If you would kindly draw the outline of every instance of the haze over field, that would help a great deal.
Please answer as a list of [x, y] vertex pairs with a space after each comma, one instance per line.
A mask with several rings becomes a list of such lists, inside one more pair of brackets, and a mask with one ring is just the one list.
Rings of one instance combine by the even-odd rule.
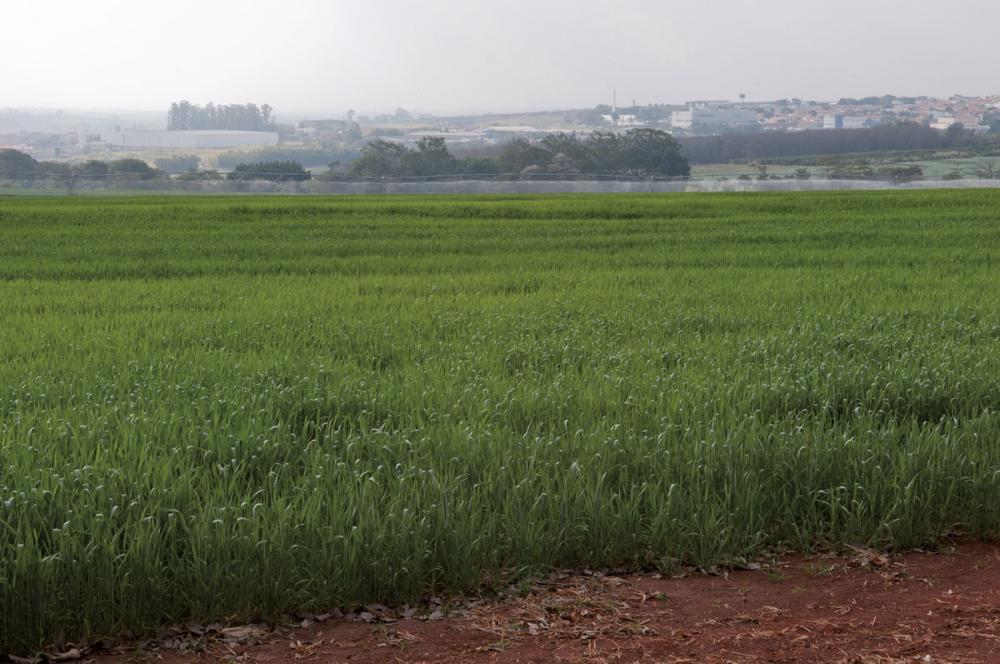
[[704, 98], [734, 98], [742, 92], [752, 99], [791, 97], [823, 99], [884, 94], [984, 94], [994, 88], [995, 26], [1000, 24], [1000, 4], [978, 0], [957, 0], [946, 5], [930, 0], [842, 0], [836, 3], [786, 0], [680, 2], [625, 0], [612, 4], [590, 0], [475, 2], [461, 0], [399, 1], [291, 0], [278, 4], [253, 0], [176, 1], [153, 10], [123, 0], [7, 2], [0, 13], [4, 27], [0, 48], [0, 107], [125, 108], [159, 110], [176, 99], [229, 102], [265, 99], [287, 111], [391, 110], [399, 106], [438, 113], [495, 110], [589, 107], [617, 88], [620, 101], [644, 103]]

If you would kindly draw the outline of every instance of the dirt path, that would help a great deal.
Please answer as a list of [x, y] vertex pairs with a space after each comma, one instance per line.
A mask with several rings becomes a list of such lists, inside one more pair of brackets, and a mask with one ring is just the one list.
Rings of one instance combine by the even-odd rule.
[[788, 558], [760, 569], [731, 572], [726, 576], [688, 575], [682, 578], [660, 578], [656, 575], [617, 576], [604, 574], [556, 575], [525, 595], [464, 607], [457, 615], [443, 616], [449, 608], [433, 604], [408, 619], [380, 605], [349, 617], [305, 621], [306, 626], [265, 633], [252, 625], [197, 635], [202, 628], [175, 630], [171, 640], [97, 657], [98, 664], [129, 661], [214, 662], [418, 663], [499, 662], [809, 662], [871, 664], [914, 662], [1000, 662], [1000, 544], [964, 543], [937, 553], [912, 553], [890, 559], [862, 550], [849, 557]]

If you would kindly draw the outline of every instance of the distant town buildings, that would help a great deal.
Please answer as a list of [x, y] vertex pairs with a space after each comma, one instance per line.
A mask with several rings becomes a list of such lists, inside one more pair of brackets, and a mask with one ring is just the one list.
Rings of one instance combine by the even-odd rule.
[[980, 132], [989, 131], [988, 123], [1000, 116], [996, 104], [1000, 103], [1000, 96], [974, 97], [955, 96], [948, 98], [884, 96], [861, 99], [842, 99], [837, 102], [815, 102], [796, 100], [783, 100], [779, 102], [768, 102], [760, 105], [769, 118], [765, 122], [768, 128], [794, 131], [819, 128], [828, 129], [858, 129], [902, 122], [912, 122], [944, 131], [955, 124], [962, 124], [965, 129]]
[[[974, 132], [1000, 131], [1000, 95], [973, 97], [955, 95], [947, 98], [882, 96], [824, 102], [795, 99], [748, 101], [742, 94], [738, 101], [713, 100], [688, 102], [683, 105], [658, 104], [618, 106], [615, 93], [608, 104], [586, 109], [435, 117], [398, 109], [393, 114], [355, 117], [352, 111], [339, 118], [300, 118], [295, 125], [272, 123], [273, 131], [225, 130], [221, 129], [173, 130], [117, 129], [115, 124], [83, 115], [71, 121], [57, 113], [39, 117], [39, 127], [31, 128], [32, 113], [0, 109], [0, 145], [14, 146], [40, 159], [84, 159], [124, 150], [136, 152], [218, 150], [276, 146], [355, 153], [368, 141], [378, 137], [412, 146], [425, 135], [439, 138], [452, 147], [469, 149], [499, 145], [515, 137], [536, 141], [553, 132], [589, 133], [595, 130], [625, 131], [639, 127], [662, 129], [680, 137], [738, 133], [860, 129], [902, 123], [913, 123], [945, 132], [957, 125]], [[161, 121], [150, 118], [129, 126], [136, 127], [162, 126]]]
[[348, 140], [361, 138], [362, 134], [360, 127], [353, 119], [353, 114], [349, 114], [348, 118], [343, 120], [337, 119], [304, 120], [299, 122], [297, 131], [307, 137], [322, 140], [332, 139], [337, 140]]

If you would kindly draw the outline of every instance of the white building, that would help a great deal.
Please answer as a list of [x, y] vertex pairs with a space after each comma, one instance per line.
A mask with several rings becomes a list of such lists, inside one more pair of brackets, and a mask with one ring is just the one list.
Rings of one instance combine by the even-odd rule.
[[843, 129], [857, 129], [868, 128], [872, 126], [872, 122], [868, 118], [861, 116], [845, 116], [843, 119]]
[[846, 116], [839, 114], [834, 115], [825, 115], [823, 121], [823, 129], [861, 129], [873, 126], [872, 122], [869, 118], [862, 116]]
[[102, 135], [102, 140], [112, 148], [127, 149], [162, 148], [195, 149], [232, 148], [254, 146], [272, 146], [278, 144], [279, 137], [277, 132], [240, 131], [234, 130], [179, 130], [167, 131], [125, 130]]
[[944, 131], [957, 124], [961, 124], [963, 129], [979, 133], [984, 133], [989, 131], [989, 127], [980, 123], [980, 121], [976, 116], [939, 116], [931, 122], [930, 127], [933, 129]]
[[675, 129], [690, 131], [711, 132], [726, 128], [733, 128], [744, 127], [759, 124], [756, 110], [739, 108], [728, 106], [717, 106], [704, 102], [689, 104], [689, 109], [671, 112], [671, 126]]
[[629, 126], [639, 126], [642, 124], [636, 114], [623, 114], [615, 111], [610, 114], [605, 114], [601, 116], [604, 122], [607, 124], [618, 127]]

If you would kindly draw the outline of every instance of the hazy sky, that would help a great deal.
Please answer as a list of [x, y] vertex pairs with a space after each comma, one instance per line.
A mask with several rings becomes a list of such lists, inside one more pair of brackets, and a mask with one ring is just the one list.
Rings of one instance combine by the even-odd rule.
[[0, 5], [0, 108], [23, 106], [158, 110], [183, 97], [195, 103], [267, 102], [281, 112], [391, 111], [399, 106], [420, 111], [524, 110], [590, 106], [610, 100], [612, 88], [617, 88], [619, 102], [681, 102], [691, 99], [732, 99], [744, 91], [751, 100], [790, 97], [821, 99], [889, 93], [946, 95], [1000, 93], [997, 70], [1000, 0], [760, 0], [242, 0], [4, 0]]

